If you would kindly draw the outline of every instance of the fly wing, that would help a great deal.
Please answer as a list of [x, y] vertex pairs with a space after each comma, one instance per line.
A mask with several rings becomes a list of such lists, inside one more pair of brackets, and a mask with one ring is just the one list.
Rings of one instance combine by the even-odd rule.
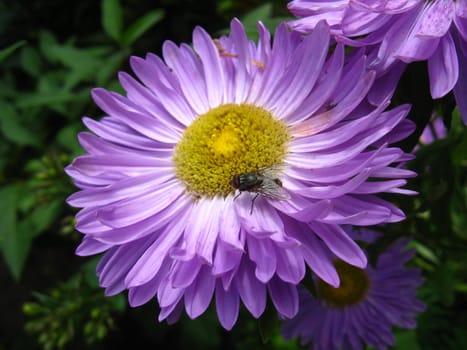
[[282, 186], [276, 182], [276, 180], [267, 176], [263, 176], [263, 181], [260, 187], [257, 192], [264, 196], [278, 200], [288, 200], [292, 197], [282, 188]]
[[264, 175], [272, 179], [281, 177], [280, 175], [283, 173], [287, 166], [283, 163], [277, 163], [279, 164], [274, 164], [270, 166], [263, 167], [258, 170], [259, 173]]

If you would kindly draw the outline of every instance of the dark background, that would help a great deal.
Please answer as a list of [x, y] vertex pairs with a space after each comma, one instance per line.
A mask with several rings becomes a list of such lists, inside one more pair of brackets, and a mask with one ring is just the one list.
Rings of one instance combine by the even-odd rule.
[[[75, 211], [64, 203], [64, 199], [76, 190], [62, 170], [81, 150], [76, 140], [76, 133], [84, 128], [80, 120], [83, 115], [99, 118], [100, 112], [90, 99], [90, 88], [101, 86], [118, 91], [117, 70], [129, 71], [128, 60], [130, 55], [142, 56], [147, 52], [160, 53], [163, 41], [190, 42], [193, 28], [199, 24], [215, 37], [226, 31], [232, 17], [240, 17], [253, 36], [256, 19], [262, 19], [271, 31], [287, 13], [285, 0], [268, 2], [256, 0], [156, 1], [120, 0], [123, 31], [152, 11], [160, 10], [160, 18], [135, 40], [128, 44], [113, 36], [103, 23], [101, 1], [87, 0], [66, 2], [60, 0], [0, 1], [0, 49], [18, 45], [0, 64], [0, 350], [35, 349], [151, 349], [300, 349], [297, 341], [287, 343], [279, 335], [279, 325], [275, 312], [269, 309], [260, 320], [254, 320], [243, 308], [234, 330], [228, 333], [220, 327], [213, 307], [195, 321], [184, 316], [173, 326], [157, 322], [158, 308], [155, 301], [133, 310], [127, 306], [126, 294], [106, 299], [97, 284], [94, 271], [98, 258], [80, 258], [73, 254], [82, 237], [73, 228]], [[407, 152], [412, 149], [433, 113], [443, 118], [448, 131], [447, 138], [422, 147], [408, 167], [417, 171], [420, 175], [407, 186], [421, 193], [418, 197], [395, 196], [390, 198], [407, 213], [408, 219], [387, 229], [389, 241], [401, 236], [413, 236], [417, 255], [412, 264], [422, 269], [427, 281], [419, 293], [429, 309], [418, 319], [419, 329], [411, 331], [395, 331], [399, 349], [467, 349], [466, 277], [467, 225], [467, 135], [451, 96], [434, 102], [429, 97], [425, 63], [418, 63], [408, 67], [393, 100], [393, 105], [408, 102], [414, 104], [410, 116], [417, 125], [417, 132], [401, 145]]]

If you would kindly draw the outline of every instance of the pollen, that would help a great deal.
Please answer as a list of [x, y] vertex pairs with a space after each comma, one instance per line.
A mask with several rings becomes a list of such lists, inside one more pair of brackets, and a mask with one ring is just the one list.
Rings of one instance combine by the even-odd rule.
[[226, 196], [234, 191], [231, 185], [232, 178], [238, 174], [254, 171], [262, 167], [269, 166], [282, 163], [287, 152], [287, 147], [290, 137], [287, 127], [283, 122], [274, 117], [272, 113], [260, 107], [248, 104], [225, 104], [210, 110], [196, 119], [185, 131], [175, 149], [173, 158], [177, 176], [184, 184], [188, 193], [192, 194], [196, 198], [203, 196]]
[[337, 288], [332, 287], [320, 279], [317, 286], [319, 297], [329, 306], [341, 308], [359, 303], [361, 301], [365, 298], [370, 287], [370, 281], [366, 271], [350, 265], [338, 259], [334, 264], [340, 279], [340, 286]]
[[223, 157], [227, 158], [235, 155], [236, 151], [241, 148], [241, 143], [240, 145], [241, 140], [236, 131], [229, 127], [225, 127], [221, 132], [217, 138], [213, 136], [213, 141], [210, 146], [214, 154], [219, 157]]

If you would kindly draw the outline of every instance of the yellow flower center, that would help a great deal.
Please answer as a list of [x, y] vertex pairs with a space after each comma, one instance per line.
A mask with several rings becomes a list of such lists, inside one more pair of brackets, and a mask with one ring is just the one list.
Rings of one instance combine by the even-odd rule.
[[180, 141], [176, 146], [173, 159], [176, 167], [176, 175], [185, 185], [189, 193], [196, 197], [203, 196], [212, 197], [216, 195], [226, 196], [234, 190], [231, 185], [232, 178], [236, 175], [257, 170], [262, 167], [282, 163], [287, 150], [287, 143], [290, 138], [286, 125], [273, 117], [271, 113], [257, 106], [246, 104], [226, 104], [212, 109], [199, 117], [186, 129]]
[[331, 306], [342, 308], [348, 306], [356, 304], [363, 300], [366, 296], [370, 286], [370, 281], [365, 270], [360, 269], [350, 265], [338, 259], [334, 264], [340, 279], [340, 286], [337, 288], [332, 287], [320, 279], [317, 286], [318, 293], [321, 299]]

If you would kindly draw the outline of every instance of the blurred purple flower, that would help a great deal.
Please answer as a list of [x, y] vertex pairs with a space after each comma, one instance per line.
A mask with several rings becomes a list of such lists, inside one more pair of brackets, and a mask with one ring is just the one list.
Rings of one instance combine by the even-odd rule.
[[309, 32], [321, 20], [326, 20], [331, 26], [331, 31], [337, 40], [353, 46], [376, 46], [369, 66], [380, 72], [392, 67], [397, 60], [407, 63], [427, 60], [431, 94], [434, 99], [440, 98], [453, 90], [459, 108], [464, 121], [467, 125], [467, 1], [441, 0], [426, 1], [422, 0], [325, 0], [321, 1], [295, 0], [289, 3], [288, 7], [295, 15], [302, 18], [290, 22], [291, 27], [303, 32]]
[[431, 118], [429, 122], [423, 131], [421, 135], [419, 140], [421, 144], [425, 144], [426, 145], [440, 139], [444, 139], [446, 137], [447, 131], [443, 121], [443, 118], [439, 116], [434, 113]]
[[341, 286], [336, 289], [317, 279], [315, 283], [317, 297], [313, 297], [304, 287], [299, 289], [300, 302], [299, 307], [299, 312], [295, 318], [284, 321], [282, 332], [285, 338], [290, 339], [299, 336], [303, 345], [309, 344], [311, 349], [317, 350], [321, 349], [326, 350], [343, 349], [356, 350], [365, 349], [365, 343], [377, 349], [386, 349], [390, 346], [394, 345], [395, 341], [391, 331], [394, 326], [404, 328], [414, 328], [417, 314], [425, 309], [425, 305], [417, 298], [416, 289], [423, 281], [419, 269], [403, 267], [413, 257], [413, 250], [404, 250], [408, 241], [402, 238], [394, 243], [379, 256], [375, 267], [369, 266], [363, 270], [351, 266], [339, 260], [335, 262], [341, 281]]
[[[259, 43], [250, 42], [240, 21], [232, 20], [230, 35], [214, 40], [200, 27], [193, 31], [193, 47], [166, 42], [163, 47], [163, 59], [149, 53], [145, 59], [133, 57], [130, 63], [140, 81], [123, 72], [119, 75], [126, 97], [100, 88], [92, 91], [95, 102], [107, 115], [98, 122], [84, 117], [84, 123], [94, 133], [82, 132], [78, 138], [87, 153], [76, 158], [66, 170], [80, 190], [68, 198], [68, 204], [82, 209], [77, 215], [77, 229], [85, 235], [76, 253], [85, 256], [106, 251], [96, 270], [100, 281], [109, 296], [128, 289], [130, 305], [141, 305], [156, 296], [161, 307], [160, 320], [176, 321], [184, 308], [191, 319], [203, 313], [214, 297], [219, 320], [229, 330], [237, 321], [240, 299], [255, 318], [264, 312], [268, 293], [279, 314], [292, 318], [298, 311], [297, 284], [303, 279], [307, 265], [322, 279], [334, 286], [340, 285], [338, 275], [333, 265], [331, 255], [360, 268], [366, 267], [366, 256], [342, 228], [341, 224], [368, 225], [402, 220], [405, 216], [400, 209], [375, 195], [381, 192], [413, 194], [401, 188], [414, 173], [394, 166], [411, 158], [400, 149], [388, 145], [402, 139], [412, 131], [412, 125], [405, 118], [409, 108], [407, 104], [386, 112], [388, 100], [376, 107], [368, 105], [365, 98], [372, 85], [375, 74], [366, 70], [365, 55], [359, 54], [344, 62], [344, 48], [339, 44], [329, 57], [329, 28], [322, 22], [306, 39], [283, 24], [276, 30], [272, 47], [269, 32], [259, 23]], [[252, 172], [253, 178], [266, 176], [262, 169], [271, 165], [280, 169], [263, 184], [244, 187], [241, 193], [231, 185], [237, 175]], [[260, 189], [269, 194], [257, 196]]]
[[[418, 142], [415, 146], [412, 152], [418, 152], [424, 145], [428, 145], [438, 140], [446, 138], [447, 134], [447, 130], [442, 117], [433, 112], [431, 118], [420, 136]], [[424, 168], [425, 172], [430, 172], [431, 167], [429, 164]]]

